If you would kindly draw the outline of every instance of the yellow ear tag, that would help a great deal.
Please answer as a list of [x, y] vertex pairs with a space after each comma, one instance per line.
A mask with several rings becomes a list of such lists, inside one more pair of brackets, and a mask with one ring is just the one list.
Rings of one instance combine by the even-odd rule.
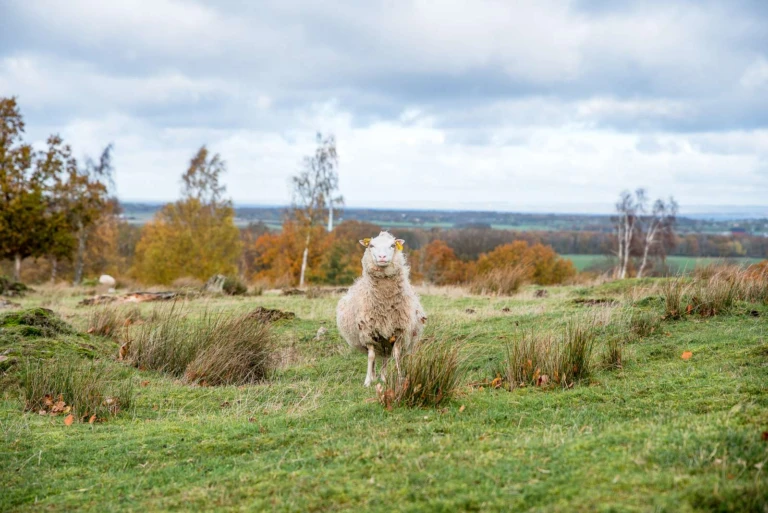
[[404, 250], [403, 249], [403, 246], [401, 242], [396, 241], [396, 249], [400, 251]]
[[370, 243], [371, 239], [372, 238], [365, 238], [364, 237], [363, 242], [366, 248], [367, 247], [368, 247]]

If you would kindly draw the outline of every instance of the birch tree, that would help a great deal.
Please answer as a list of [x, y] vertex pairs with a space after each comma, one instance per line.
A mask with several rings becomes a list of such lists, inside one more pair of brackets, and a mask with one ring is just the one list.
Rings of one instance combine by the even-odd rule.
[[328, 229], [332, 231], [333, 215], [333, 204], [342, 205], [344, 199], [340, 196], [333, 197], [338, 191], [338, 161], [335, 138], [331, 135], [324, 138], [318, 132], [317, 137], [317, 147], [313, 156], [304, 157], [301, 172], [292, 178], [293, 196], [292, 215], [301, 228], [304, 239], [304, 245], [299, 283], [299, 288], [304, 286], [309, 252], [312, 241], [312, 233], [314, 228], [319, 225], [326, 216], [328, 220]]
[[670, 197], [667, 203], [659, 198], [654, 204], [650, 215], [643, 219], [644, 236], [643, 237], [643, 254], [640, 266], [637, 275], [638, 278], [642, 277], [647, 265], [649, 255], [652, 249], [658, 246], [662, 243], [664, 236], [673, 232], [678, 209], [678, 205], [674, 199]]
[[636, 190], [634, 195], [628, 191], [624, 191], [620, 194], [620, 198], [616, 205], [617, 216], [616, 217], [617, 249], [618, 264], [615, 273], [616, 277], [623, 279], [627, 277], [628, 269], [631, 255], [633, 236], [634, 238], [638, 215], [644, 207], [646, 194], [644, 189], [641, 188]]

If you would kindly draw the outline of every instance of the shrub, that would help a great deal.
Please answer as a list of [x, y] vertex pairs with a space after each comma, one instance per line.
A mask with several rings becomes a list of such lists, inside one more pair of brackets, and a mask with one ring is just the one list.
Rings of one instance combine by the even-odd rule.
[[485, 273], [477, 275], [470, 284], [470, 291], [475, 294], [513, 295], [519, 290], [522, 285], [528, 281], [530, 275], [530, 271], [527, 266], [510, 266], [491, 270]]
[[72, 413], [77, 420], [87, 419], [93, 415], [102, 419], [128, 409], [131, 405], [134, 393], [133, 382], [129, 376], [104, 362], [94, 361], [86, 361], [76, 358], [44, 361], [28, 359], [21, 366], [20, 383], [26, 410], [50, 413]]
[[237, 277], [231, 276], [227, 276], [223, 284], [222, 289], [225, 294], [232, 295], [243, 295], [247, 293], [248, 289], [246, 285]]
[[246, 315], [237, 317], [221, 312], [206, 312], [199, 318], [189, 319], [176, 307], [156, 310], [157, 320], [139, 327], [125, 346], [125, 358], [140, 368], [160, 371], [178, 377], [183, 377], [188, 381], [213, 385], [224, 384], [244, 384], [264, 379], [273, 366], [274, 340], [270, 326]]
[[141, 312], [137, 305], [118, 307], [107, 305], [94, 309], [89, 316], [89, 324], [88, 333], [108, 337], [117, 337], [120, 331], [125, 327], [135, 323], [141, 319]]
[[458, 389], [462, 375], [460, 369], [459, 347], [449, 341], [437, 341], [433, 340], [425, 340], [412, 352], [401, 358], [401, 375], [398, 376], [394, 364], [390, 365], [386, 385], [377, 384], [377, 393], [380, 401], [388, 410], [397, 405], [412, 407], [436, 407], [450, 400]]

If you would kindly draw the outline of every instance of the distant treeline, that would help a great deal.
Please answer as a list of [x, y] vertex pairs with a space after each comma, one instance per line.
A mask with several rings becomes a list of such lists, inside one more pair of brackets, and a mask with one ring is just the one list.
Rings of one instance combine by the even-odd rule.
[[[577, 231], [528, 231], [496, 230], [475, 228], [453, 229], [396, 229], [397, 235], [406, 240], [409, 247], [417, 250], [434, 240], [443, 240], [455, 253], [457, 257], [463, 260], [476, 260], [480, 254], [488, 252], [501, 245], [520, 240], [525, 241], [532, 245], [538, 243], [550, 246], [559, 254], [579, 254], [610, 255], [615, 251], [616, 239], [612, 232]], [[720, 257], [724, 258], [743, 257], [768, 258], [768, 237], [743, 234], [720, 235], [699, 233], [678, 235], [664, 248], [667, 255], [675, 255], [697, 257]]]
[[[546, 214], [505, 212], [410, 210], [390, 210], [345, 208], [339, 217], [339, 221], [350, 220], [373, 223], [393, 230], [399, 227], [422, 228], [440, 227], [445, 228], [490, 228], [520, 231], [570, 231], [614, 233], [614, 221], [610, 215], [567, 214]], [[755, 235], [768, 235], [768, 219], [709, 220], [678, 217], [676, 221], [676, 231], [681, 234], [694, 233], [745, 233]], [[266, 207], [234, 206], [235, 216], [241, 225], [261, 222], [272, 226], [281, 225], [288, 212], [288, 207]], [[148, 219], [159, 209], [160, 205], [136, 203], [122, 203], [126, 218]]]

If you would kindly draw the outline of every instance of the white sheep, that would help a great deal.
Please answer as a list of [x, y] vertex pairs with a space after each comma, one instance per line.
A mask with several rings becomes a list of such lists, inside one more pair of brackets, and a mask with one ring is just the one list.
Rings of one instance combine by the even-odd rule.
[[401, 351], [410, 349], [419, 339], [427, 319], [418, 297], [409, 280], [409, 268], [402, 253], [404, 241], [393, 236], [387, 232], [381, 232], [376, 238], [360, 240], [360, 244], [366, 247], [362, 260], [363, 275], [356, 280], [345, 296], [340, 299], [337, 308], [337, 324], [340, 333], [350, 346], [368, 354], [368, 368], [364, 385], [369, 387], [375, 378], [375, 361], [377, 356], [382, 359], [381, 380], [385, 380], [386, 367], [390, 357], [394, 357], [399, 373], [399, 360]]

